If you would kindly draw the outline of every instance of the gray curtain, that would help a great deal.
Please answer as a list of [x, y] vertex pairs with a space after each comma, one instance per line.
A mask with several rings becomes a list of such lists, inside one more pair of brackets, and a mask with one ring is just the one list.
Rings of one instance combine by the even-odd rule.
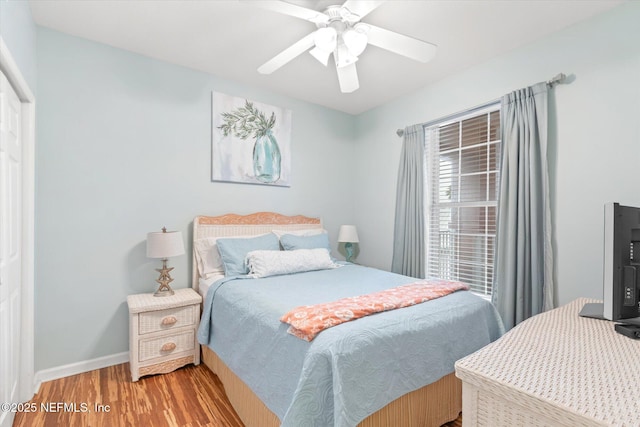
[[422, 125], [405, 127], [398, 175], [394, 231], [394, 241], [392, 265], [392, 271], [401, 274], [417, 278], [425, 278], [425, 232], [424, 199], [424, 129]]
[[548, 88], [546, 83], [541, 83], [503, 96], [501, 111], [501, 127], [502, 147], [500, 192], [498, 206], [498, 223], [492, 300], [501, 315], [507, 330], [524, 320], [553, 306], [553, 297], [551, 233], [547, 161]]

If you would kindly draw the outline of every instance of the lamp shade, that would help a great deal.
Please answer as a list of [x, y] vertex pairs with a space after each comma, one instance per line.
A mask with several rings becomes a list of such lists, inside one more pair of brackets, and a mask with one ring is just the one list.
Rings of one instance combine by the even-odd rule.
[[368, 42], [367, 30], [369, 28], [365, 25], [361, 25], [361, 23], [357, 23], [353, 28], [349, 28], [342, 33], [342, 38], [350, 54], [355, 56], [359, 56], [366, 49]]
[[345, 44], [341, 42], [338, 46], [334, 53], [334, 57], [337, 68], [342, 68], [352, 64], [358, 61], [358, 57], [351, 54]]
[[317, 47], [315, 47], [308, 52], [326, 67], [328, 64], [328, 60], [332, 52], [323, 50]]
[[335, 29], [331, 27], [325, 27], [319, 29], [315, 32], [314, 39], [314, 43], [317, 48], [330, 53], [336, 48], [337, 42], [337, 33]]
[[359, 242], [356, 226], [352, 225], [341, 225], [339, 232], [338, 242], [346, 242], [355, 243]]
[[167, 258], [184, 254], [185, 253], [182, 235], [182, 233], [178, 231], [173, 231], [167, 232], [163, 231], [161, 232], [151, 232], [147, 234], [147, 257], [152, 258]]

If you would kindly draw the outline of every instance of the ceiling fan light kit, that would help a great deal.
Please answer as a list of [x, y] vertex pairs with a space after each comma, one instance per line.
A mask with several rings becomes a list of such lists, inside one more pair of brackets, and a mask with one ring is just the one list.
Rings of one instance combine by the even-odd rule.
[[337, 45], [337, 32], [335, 28], [331, 27], [324, 27], [320, 28], [315, 32], [314, 41], [316, 48], [329, 53], [332, 53], [335, 49]]
[[350, 53], [355, 56], [358, 56], [363, 53], [368, 43], [368, 26], [363, 23], [358, 23], [355, 25], [345, 30], [342, 34], [342, 38]]
[[436, 46], [432, 44], [359, 21], [385, 1], [376, 1], [348, 0], [342, 5], [334, 5], [327, 7], [323, 13], [283, 1], [271, 1], [264, 0], [253, 3], [260, 7], [313, 22], [318, 29], [292, 45], [258, 68], [259, 73], [270, 74], [302, 53], [306, 50], [323, 65], [328, 66], [329, 57], [333, 54], [337, 72], [339, 85], [342, 92], [347, 93], [357, 90], [359, 85], [355, 63], [366, 48], [370, 44], [421, 62], [428, 62], [435, 54]]
[[333, 51], [329, 51], [321, 49], [316, 46], [308, 52], [321, 63], [325, 66], [327, 66], [329, 58]]
[[334, 57], [335, 63], [337, 68], [342, 68], [350, 65], [355, 63], [358, 59], [358, 57], [351, 54], [349, 50], [346, 45], [342, 42], [334, 52]]

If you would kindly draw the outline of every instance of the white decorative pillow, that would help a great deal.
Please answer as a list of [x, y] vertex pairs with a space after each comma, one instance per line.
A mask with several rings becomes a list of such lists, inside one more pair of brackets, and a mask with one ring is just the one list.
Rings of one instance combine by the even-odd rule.
[[258, 278], [309, 271], [336, 268], [341, 266], [332, 261], [328, 250], [324, 248], [318, 248], [314, 249], [301, 249], [289, 251], [276, 251], [262, 250], [252, 251], [247, 254], [246, 263], [249, 268], [249, 274], [251, 277]]
[[207, 279], [214, 276], [214, 275], [225, 274], [224, 265], [217, 246], [217, 240], [223, 238], [252, 238], [266, 235], [268, 233], [256, 236], [232, 236], [210, 237], [198, 239], [194, 241], [195, 254], [199, 275], [202, 278]]

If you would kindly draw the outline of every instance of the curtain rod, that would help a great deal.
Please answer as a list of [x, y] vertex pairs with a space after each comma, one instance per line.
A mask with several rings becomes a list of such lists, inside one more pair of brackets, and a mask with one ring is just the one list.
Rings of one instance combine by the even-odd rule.
[[[482, 109], [486, 107], [499, 101], [499, 99], [494, 100], [464, 111], [459, 113], [456, 113], [450, 116], [432, 121], [423, 123], [423, 126], [426, 126], [447, 120], [453, 119], [454, 117], [459, 116], [470, 113], [476, 110]], [[560, 73], [555, 76], [546, 82], [549, 88], [553, 88], [557, 84], [562, 83], [566, 79], [566, 75], [564, 73]], [[400, 137], [402, 137], [404, 133], [404, 129], [397, 129], [396, 134]]]

